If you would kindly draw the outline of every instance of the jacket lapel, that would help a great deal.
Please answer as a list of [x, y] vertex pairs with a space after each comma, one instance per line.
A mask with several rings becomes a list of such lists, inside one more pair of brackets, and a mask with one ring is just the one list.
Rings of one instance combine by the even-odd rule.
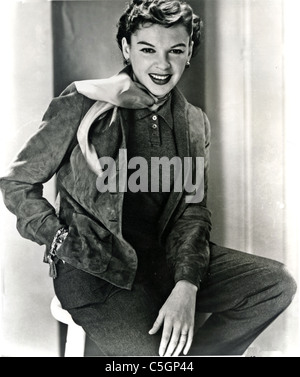
[[[118, 191], [120, 175], [127, 168], [123, 165], [127, 165], [126, 154], [123, 153], [120, 161], [120, 150], [126, 150], [127, 146], [127, 140], [130, 118], [127, 110], [118, 108], [112, 115], [109, 125], [110, 128], [114, 128], [117, 132], [110, 136], [111, 140], [109, 138], [109, 134], [103, 133], [98, 137], [101, 139], [98, 150], [102, 149], [99, 157], [104, 156], [112, 157], [115, 163], [116, 172], [115, 180], [117, 184], [117, 193], [112, 193], [108, 191], [100, 193], [97, 190], [96, 185], [91, 185], [90, 190], [94, 190], [93, 195], [89, 195], [85, 200], [86, 202], [90, 200], [95, 200], [95, 204], [89, 204], [89, 207], [95, 211], [94, 215], [104, 224], [106, 228], [116, 234], [121, 232], [123, 193]], [[86, 169], [86, 174], [92, 175], [89, 169]], [[93, 175], [93, 179], [95, 179], [95, 175]], [[109, 179], [113, 179], [112, 175]]]
[[187, 109], [187, 102], [183, 96], [177, 88], [174, 91], [172, 105], [172, 109], [174, 121], [174, 126], [175, 140], [178, 153], [178, 156], [181, 158], [189, 156], [189, 129], [187, 121], [187, 117], [186, 113]]

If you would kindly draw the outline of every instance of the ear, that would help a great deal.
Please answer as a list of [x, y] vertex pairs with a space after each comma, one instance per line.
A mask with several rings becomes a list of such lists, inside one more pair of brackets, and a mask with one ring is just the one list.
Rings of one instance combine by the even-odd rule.
[[127, 41], [125, 37], [123, 37], [122, 40], [122, 50], [125, 61], [126, 60], [130, 59], [130, 46]]
[[194, 41], [191, 40], [189, 44], [188, 61], [189, 59], [189, 62], [192, 56], [193, 51]]

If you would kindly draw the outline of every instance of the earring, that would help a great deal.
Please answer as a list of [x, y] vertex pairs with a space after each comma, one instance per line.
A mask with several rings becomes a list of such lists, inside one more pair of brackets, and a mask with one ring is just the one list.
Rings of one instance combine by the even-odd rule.
[[187, 61], [186, 66], [186, 68], [190, 68], [190, 63], [191, 65], [190, 61]]
[[130, 59], [128, 58], [129, 59], [125, 59], [125, 63], [127, 66], [130, 65]]

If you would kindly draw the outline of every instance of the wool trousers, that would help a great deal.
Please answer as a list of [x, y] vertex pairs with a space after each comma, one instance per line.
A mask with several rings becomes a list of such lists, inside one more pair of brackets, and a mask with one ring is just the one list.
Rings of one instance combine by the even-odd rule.
[[[296, 283], [282, 263], [255, 255], [223, 247], [210, 243], [210, 262], [208, 271], [197, 293], [194, 339], [188, 355], [243, 355], [249, 346], [290, 304], [296, 291]], [[54, 282], [55, 292], [64, 309], [68, 310], [76, 323], [83, 327], [86, 333], [99, 348], [102, 354], [108, 356], [157, 356], [161, 337], [161, 331], [154, 335], [148, 334], [163, 304], [171, 292], [174, 283], [163, 258], [142, 265], [138, 270], [136, 279], [131, 290], [121, 289], [105, 281], [58, 260], [57, 267], [58, 275]], [[208, 318], [203, 324], [202, 320], [204, 312]]]

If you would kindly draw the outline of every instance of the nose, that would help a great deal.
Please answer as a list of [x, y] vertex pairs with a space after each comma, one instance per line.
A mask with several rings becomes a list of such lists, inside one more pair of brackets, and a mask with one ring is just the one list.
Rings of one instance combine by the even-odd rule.
[[157, 68], [163, 71], [164, 71], [170, 68], [171, 65], [167, 54], [165, 53], [161, 53], [160, 55], [159, 53], [156, 64]]

